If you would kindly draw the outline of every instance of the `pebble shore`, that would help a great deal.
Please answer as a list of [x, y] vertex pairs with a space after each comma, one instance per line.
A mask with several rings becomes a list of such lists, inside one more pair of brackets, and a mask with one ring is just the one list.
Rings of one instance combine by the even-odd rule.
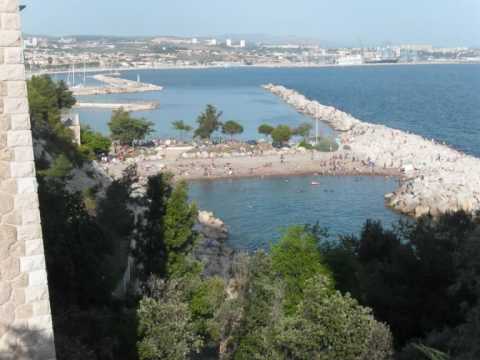
[[376, 168], [403, 172], [399, 188], [393, 193], [385, 195], [387, 204], [399, 212], [417, 217], [429, 213], [435, 216], [450, 211], [463, 210], [472, 213], [480, 209], [480, 159], [465, 154], [440, 143], [414, 134], [380, 125], [365, 122], [355, 118], [351, 115], [330, 106], [326, 106], [308, 99], [296, 91], [277, 85], [270, 84], [263, 87], [303, 114], [326, 123], [338, 132], [343, 148], [347, 147], [355, 156], [365, 157], [374, 164]]

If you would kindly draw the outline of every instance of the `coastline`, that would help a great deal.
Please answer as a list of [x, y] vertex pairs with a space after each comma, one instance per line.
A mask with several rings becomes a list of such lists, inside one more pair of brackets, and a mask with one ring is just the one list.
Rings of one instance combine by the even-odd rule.
[[[444, 62], [423, 62], [401, 63], [380, 63], [366, 64], [350, 65], [328, 64], [304, 63], [299, 63], [295, 64], [289, 63], [283, 64], [271, 63], [248, 65], [235, 63], [231, 64], [205, 65], [170, 65], [152, 66], [132, 67], [88, 68], [84, 71], [87, 73], [100, 73], [107, 72], [153, 70], [195, 70], [218, 69], [246, 69], [250, 68], [255, 69], [273, 69], [277, 68], [284, 69], [321, 68], [339, 68], [362, 67], [374, 67], [397, 66], [413, 66], [436, 65], [479, 65], [480, 61], [465, 62], [459, 61], [446, 61]], [[47, 74], [51, 75], [58, 74], [63, 74], [68, 72], [67, 68], [66, 70], [40, 70], [27, 73], [28, 78], [34, 75], [42, 75]]]
[[263, 87], [280, 98], [298, 111], [314, 119], [324, 121], [339, 132], [342, 145], [347, 147], [357, 156], [367, 157], [368, 161], [388, 169], [405, 173], [399, 187], [393, 194], [386, 194], [386, 199], [389, 206], [401, 213], [418, 217], [429, 213], [435, 215], [451, 211], [463, 210], [471, 214], [480, 208], [480, 159], [463, 153], [447, 146], [424, 138], [418, 135], [380, 125], [368, 123], [355, 118], [351, 115], [330, 106], [325, 106], [315, 101], [310, 100], [298, 92], [276, 85], [269, 84]]

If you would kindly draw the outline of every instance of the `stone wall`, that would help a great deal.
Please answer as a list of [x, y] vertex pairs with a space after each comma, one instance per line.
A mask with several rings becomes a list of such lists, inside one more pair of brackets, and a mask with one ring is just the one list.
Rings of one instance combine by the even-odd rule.
[[0, 0], [0, 359], [36, 359], [49, 360], [55, 358], [55, 354], [45, 261], [34, 162], [23, 58], [19, 9], [18, 0]]

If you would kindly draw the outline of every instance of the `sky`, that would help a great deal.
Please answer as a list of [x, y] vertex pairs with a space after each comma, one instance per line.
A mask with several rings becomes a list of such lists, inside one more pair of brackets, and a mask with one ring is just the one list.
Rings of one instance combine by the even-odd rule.
[[27, 7], [23, 13], [23, 30], [29, 34], [60, 35], [108, 35], [131, 36], [173, 35], [184, 36], [220, 36], [226, 34], [266, 34], [276, 36], [295, 36], [313, 38], [332, 44], [354, 46], [383, 44], [389, 42], [394, 44], [405, 43], [432, 44], [438, 46], [480, 46], [480, 0], [235, 0], [91, 0], [21, 0]]

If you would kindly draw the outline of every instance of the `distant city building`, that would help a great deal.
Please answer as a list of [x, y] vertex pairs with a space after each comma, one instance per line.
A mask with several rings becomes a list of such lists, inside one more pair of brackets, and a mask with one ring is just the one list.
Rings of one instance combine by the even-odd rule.
[[226, 39], [226, 46], [228, 47], [232, 47], [232, 40], [230, 39]]
[[194, 44], [198, 44], [198, 39], [196, 38], [192, 38], [191, 43]]
[[216, 46], [217, 44], [217, 40], [215, 39], [210, 39], [206, 40], [206, 45], [211, 46]]
[[28, 38], [24, 40], [24, 46], [27, 47], [37, 47], [38, 45], [38, 39], [35, 37], [31, 37], [33, 38]]
[[337, 64], [346, 66], [349, 65], [360, 65], [364, 63], [362, 55], [344, 55], [346, 56], [341, 56], [337, 58]]
[[401, 50], [417, 51], [418, 52], [422, 51], [425, 52], [432, 52], [433, 50], [433, 45], [425, 44], [405, 44], [407, 45], [402, 45], [400, 46]]
[[246, 41], [244, 40], [240, 40], [240, 48], [245, 48], [246, 46]]

